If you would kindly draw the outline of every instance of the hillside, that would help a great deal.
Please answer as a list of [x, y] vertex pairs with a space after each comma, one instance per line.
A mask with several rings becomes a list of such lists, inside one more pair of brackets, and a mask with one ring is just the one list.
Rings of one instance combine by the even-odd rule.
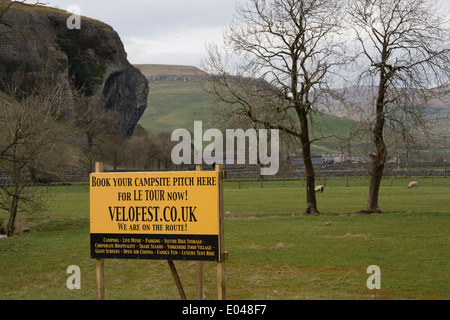
[[193, 131], [193, 122], [196, 120], [207, 120], [209, 113], [209, 107], [211, 100], [203, 90], [200, 81], [190, 81], [186, 82], [180, 81], [159, 81], [150, 83], [150, 88], [147, 108], [138, 124], [144, 127], [147, 131], [152, 132], [167, 131], [171, 132], [178, 128], [185, 128]]
[[139, 69], [144, 76], [149, 77], [153, 76], [168, 75], [193, 76], [203, 76], [207, 74], [198, 68], [193, 66], [175, 65], [153, 64], [134, 64], [133, 66]]
[[[150, 82], [150, 87], [148, 99], [148, 105], [138, 124], [151, 133], [156, 133], [162, 131], [172, 131], [179, 128], [185, 128], [189, 130], [193, 130], [194, 121], [201, 120], [204, 122], [204, 129], [208, 126], [207, 122], [212, 116], [210, 108], [212, 100], [210, 96], [202, 89], [201, 80], [195, 81], [158, 81]], [[329, 135], [345, 134], [354, 128], [354, 123], [347, 119], [326, 116], [319, 120], [321, 129], [319, 134], [328, 136]], [[339, 141], [335, 138], [329, 138], [331, 139], [319, 141], [315, 144], [314, 152], [322, 152], [330, 150], [340, 150]]]
[[[171, 75], [175, 77], [204, 74], [201, 70], [195, 67], [186, 66], [145, 64], [147, 65], [136, 65], [147, 78], [152, 77], [160, 80], [149, 81], [150, 89], [148, 99], [148, 105], [139, 123], [143, 128], [152, 133], [163, 131], [171, 132], [178, 128], [185, 128], [192, 131], [194, 121], [201, 119], [204, 123], [204, 130], [209, 125], [205, 122], [212, 117], [210, 108], [212, 101], [211, 97], [202, 89], [202, 80], [184, 81], [166, 80], [160, 76]], [[318, 117], [314, 118], [318, 125], [311, 131], [314, 136], [327, 136], [338, 135], [342, 137], [348, 136], [349, 132], [355, 128], [355, 123], [348, 119], [329, 116]], [[351, 146], [344, 146], [342, 141], [333, 137], [323, 140], [319, 140], [314, 143], [312, 151], [320, 153], [340, 153], [343, 148], [351, 147], [354, 153], [367, 153], [371, 145], [367, 138], [362, 141], [352, 141]], [[445, 116], [450, 108], [449, 98], [434, 104], [441, 116]], [[423, 154], [431, 158], [435, 153], [444, 154], [439, 146], [437, 150], [432, 148]], [[396, 155], [398, 150], [394, 150]], [[354, 99], [359, 98], [355, 95]]]

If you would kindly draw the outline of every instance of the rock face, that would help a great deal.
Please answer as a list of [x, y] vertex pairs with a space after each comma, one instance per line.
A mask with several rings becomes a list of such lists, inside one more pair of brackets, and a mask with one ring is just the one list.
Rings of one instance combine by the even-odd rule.
[[[115, 126], [124, 135], [131, 135], [137, 123], [147, 106], [148, 88], [148, 81], [137, 68], [133, 67], [127, 60], [127, 56], [122, 43], [117, 33], [108, 25], [89, 18], [81, 17], [81, 29], [68, 29], [67, 20], [72, 14], [65, 11], [43, 6], [26, 6], [19, 4], [15, 4], [3, 15], [0, 31], [0, 89], [4, 88], [4, 83], [9, 83], [18, 78], [22, 79], [22, 89], [26, 90], [42, 77], [60, 77], [67, 88], [68, 94], [72, 94], [71, 88], [75, 88], [83, 95], [90, 106], [100, 110], [113, 110]], [[67, 113], [76, 112], [76, 104], [67, 107]]]

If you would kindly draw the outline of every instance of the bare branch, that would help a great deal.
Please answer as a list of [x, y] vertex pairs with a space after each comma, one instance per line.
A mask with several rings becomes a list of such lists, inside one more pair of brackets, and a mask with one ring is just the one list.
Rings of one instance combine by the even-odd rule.
[[356, 35], [364, 58], [367, 59], [366, 67], [360, 69], [359, 80], [368, 79], [374, 93], [372, 113], [364, 110], [366, 123], [372, 134], [376, 153], [372, 154], [374, 160], [367, 207], [368, 210], [378, 210], [378, 191], [387, 154], [386, 142], [383, 134], [385, 129], [395, 130], [411, 143], [413, 137], [419, 132], [426, 136], [430, 126], [424, 108], [437, 92], [429, 89], [448, 83], [450, 78], [450, 41], [447, 16], [437, 12], [434, 0], [358, 0], [350, 3], [350, 12], [352, 28]]

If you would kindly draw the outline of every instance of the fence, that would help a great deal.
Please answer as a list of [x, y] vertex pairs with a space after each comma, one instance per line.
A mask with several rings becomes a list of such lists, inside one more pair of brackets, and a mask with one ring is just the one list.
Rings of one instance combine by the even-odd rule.
[[[234, 189], [259, 188], [281, 188], [304, 187], [306, 182], [306, 178], [270, 178], [261, 180], [253, 179], [225, 179], [225, 188]], [[450, 186], [450, 180], [440, 176], [384, 176], [382, 179], [381, 186], [398, 187], [404, 187], [406, 188], [411, 181], [417, 181], [420, 188], [423, 186], [429, 187]], [[316, 185], [323, 185], [326, 187], [368, 187], [370, 180], [370, 176], [340, 176], [338, 177], [316, 177]]]
[[[260, 180], [258, 179], [244, 178], [240, 179], [230, 178], [224, 180], [224, 187], [228, 189], [268, 188], [286, 188], [305, 187], [306, 182], [306, 178], [302, 177], [300, 178], [268, 178]], [[420, 187], [431, 187], [450, 186], [450, 179], [443, 176], [426, 176], [412, 175], [410, 176], [383, 176], [381, 184], [382, 187], [407, 187], [410, 181], [417, 181]], [[352, 176], [329, 177], [316, 176], [316, 185], [323, 185], [326, 187], [368, 187], [370, 180], [370, 176]], [[47, 188], [52, 187], [65, 187], [67, 191], [71, 190], [74, 185], [85, 189], [89, 193], [89, 183], [86, 181], [79, 182], [54, 182], [42, 184], [30, 184], [30, 186], [39, 186]], [[0, 184], [4, 187], [10, 186], [10, 181], [0, 181]]]

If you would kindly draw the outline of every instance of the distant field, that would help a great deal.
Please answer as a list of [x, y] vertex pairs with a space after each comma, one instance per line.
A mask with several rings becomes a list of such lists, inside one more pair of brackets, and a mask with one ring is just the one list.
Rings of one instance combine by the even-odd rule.
[[[289, 216], [301, 214], [306, 206], [303, 181], [295, 180], [286, 180], [286, 182], [280, 181], [264, 181], [263, 189], [260, 182], [248, 181], [239, 183], [230, 181], [226, 184], [228, 193], [233, 195], [233, 201], [228, 204], [227, 208], [234, 217], [241, 217], [251, 215], [257, 216], [278, 215]], [[407, 213], [420, 212], [424, 210], [431, 212], [450, 213], [450, 198], [447, 192], [450, 188], [450, 179], [437, 176], [433, 183], [431, 178], [416, 178], [420, 187], [416, 189], [407, 189], [408, 179], [398, 179], [392, 180], [393, 187], [389, 178], [383, 179], [380, 193], [379, 204], [382, 210], [387, 213]], [[369, 182], [368, 177], [353, 177], [348, 180], [349, 187], [346, 187], [347, 182], [345, 178], [337, 180], [333, 178], [327, 178], [324, 192], [316, 194], [318, 208], [322, 214], [327, 215], [348, 214], [355, 213], [365, 208], [368, 191], [367, 187]], [[317, 178], [317, 184], [322, 183], [323, 179]], [[273, 199], [268, 201], [265, 199]]]
[[[205, 121], [213, 117], [210, 108], [212, 100], [202, 89], [200, 80], [195, 81], [166, 81], [150, 82], [150, 89], [147, 109], [138, 123], [153, 134], [162, 131], [172, 131], [179, 128], [193, 129], [193, 121], [198, 120]], [[355, 123], [347, 119], [341, 118], [313, 116], [316, 126], [309, 128], [313, 139], [324, 136], [329, 138], [315, 141], [311, 150], [315, 153], [329, 152], [334, 153], [341, 153], [343, 148], [348, 148], [344, 144], [345, 140], [338, 140], [337, 135], [345, 139], [355, 127]], [[165, 75], [198, 75], [203, 73], [200, 69], [190, 66], [145, 64], [136, 65], [146, 76]], [[354, 140], [350, 142], [353, 154], [367, 153], [368, 144], [373, 145], [366, 136], [360, 141]], [[433, 159], [437, 157], [443, 157], [443, 141], [439, 147], [421, 151], [421, 156], [425, 159]], [[440, 108], [439, 117], [448, 122], [448, 100], [437, 104]]]
[[135, 64], [133, 66], [139, 69], [145, 76], [164, 75], [192, 75], [194, 76], [206, 74], [201, 70], [193, 66], [174, 65], [152, 64]]
[[[157, 81], [150, 83], [150, 88], [147, 108], [139, 122], [147, 131], [154, 133], [161, 131], [172, 131], [179, 128], [185, 128], [189, 130], [193, 130], [193, 124], [197, 119], [205, 122], [213, 117], [211, 110], [212, 98], [203, 90], [201, 81]], [[321, 136], [344, 135], [356, 126], [351, 120], [326, 116], [315, 116], [316, 126], [311, 130], [313, 137]], [[335, 136], [328, 139], [317, 141], [313, 148], [313, 152], [322, 152], [332, 150], [340, 150], [339, 141]], [[207, 124], [204, 124], [204, 130], [208, 129]]]
[[209, 107], [211, 103], [210, 97], [203, 91], [200, 81], [190, 81], [186, 82], [178, 81], [162, 81], [160, 82], [151, 82], [148, 102], [148, 106], [139, 122], [148, 131], [154, 133], [162, 131], [172, 131], [179, 128], [185, 128], [189, 130], [193, 130], [193, 125], [195, 120], [207, 120], [210, 115]]
[[[324, 193], [318, 194], [318, 205], [323, 214], [318, 216], [301, 215], [304, 209], [304, 190], [298, 181], [283, 186], [280, 182], [269, 182], [261, 189], [259, 183], [250, 183], [239, 189], [236, 183], [225, 182], [225, 246], [230, 258], [226, 263], [227, 299], [278, 299], [285, 300], [308, 299], [450, 299], [450, 179], [435, 179], [433, 186], [430, 180], [421, 180], [419, 189], [408, 189], [403, 184], [381, 187], [380, 204], [385, 213], [370, 215], [351, 214], [364, 207], [368, 187], [362, 183], [349, 188], [331, 179]], [[89, 193], [85, 183], [71, 186], [48, 187], [48, 193], [54, 200], [52, 206], [44, 212], [19, 218], [20, 228], [27, 228], [28, 232], [6, 239], [0, 239], [0, 300], [19, 299], [96, 299], [96, 280], [95, 261], [89, 257]], [[106, 299], [180, 299], [170, 271], [165, 261], [105, 260]], [[193, 300], [195, 293], [195, 264], [191, 262], [175, 261], [187, 298]], [[207, 262], [204, 271], [204, 287], [206, 299], [217, 299], [217, 286], [216, 263]], [[381, 290], [369, 290], [366, 286], [367, 275], [366, 270], [369, 265], [378, 265], [381, 270]], [[68, 265], [78, 265], [81, 270], [81, 290], [69, 290], [66, 286]]]

